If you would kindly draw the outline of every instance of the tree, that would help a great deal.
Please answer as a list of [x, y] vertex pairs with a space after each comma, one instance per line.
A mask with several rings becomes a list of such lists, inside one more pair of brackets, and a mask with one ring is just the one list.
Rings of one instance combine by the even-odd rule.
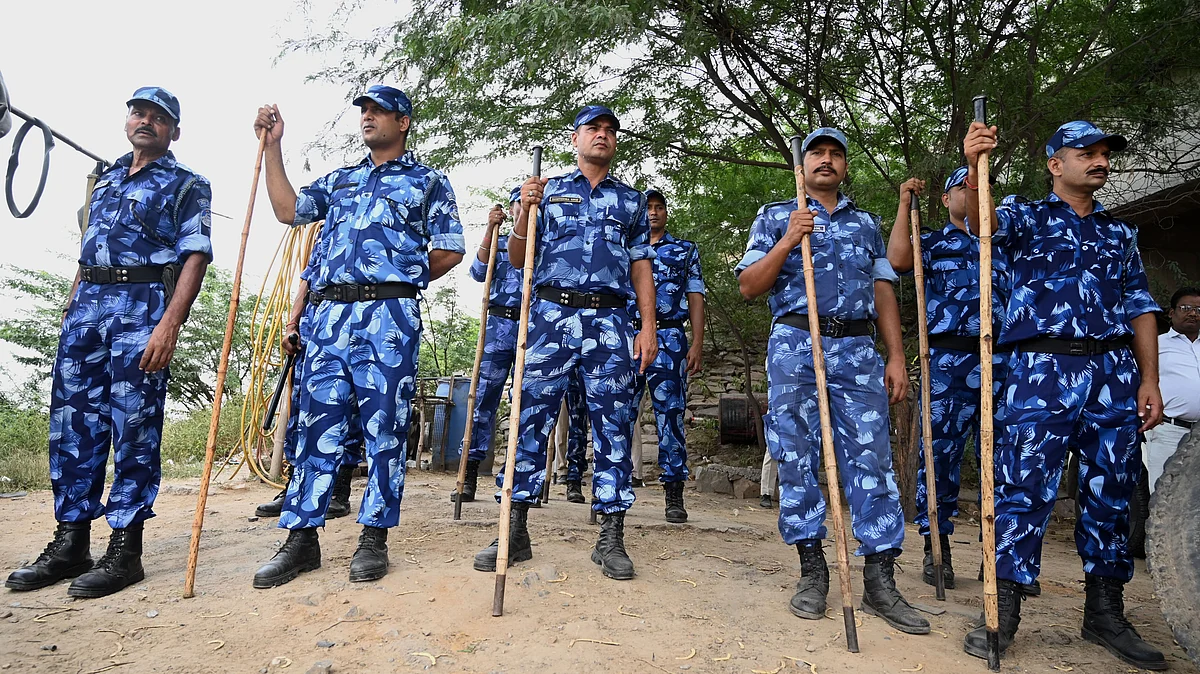
[[[13, 360], [33, 371], [22, 384], [22, 395], [27, 403], [41, 407], [46, 403], [45, 385], [51, 376], [57, 352], [62, 314], [71, 285], [71, 279], [48, 272], [8, 266], [6, 276], [0, 284], [21, 302], [29, 303], [31, 309], [0, 321], [0, 340], [18, 347]], [[232, 284], [229, 273], [210, 266], [201, 290], [180, 333], [170, 369], [168, 400], [190, 410], [206, 407], [213, 403], [215, 375], [224, 333]], [[249, 314], [255, 300], [249, 296], [240, 303], [238, 324], [233, 338], [227, 388], [230, 393], [241, 391], [241, 380], [249, 371], [250, 335]]]
[[[419, 356], [419, 375], [423, 377], [439, 377], [469, 374], [473, 368], [478, 337], [479, 320], [467, 315], [459, 305], [457, 293], [453, 286], [445, 285], [435, 292], [432, 302], [426, 302], [423, 312], [422, 346]], [[436, 306], [437, 315], [433, 310]]]

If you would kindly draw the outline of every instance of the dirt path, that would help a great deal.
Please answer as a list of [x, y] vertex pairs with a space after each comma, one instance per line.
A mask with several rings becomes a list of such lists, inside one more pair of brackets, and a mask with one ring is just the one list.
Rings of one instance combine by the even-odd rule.
[[[379, 583], [349, 584], [346, 570], [360, 529], [351, 519], [336, 520], [322, 533], [323, 567], [275, 590], [257, 591], [249, 585], [254, 571], [284, 538], [273, 520], [252, 520], [254, 505], [273, 496], [270, 489], [251, 483], [222, 483], [210, 499], [194, 600], [180, 599], [197, 480], [165, 484], [145, 540], [147, 581], [108, 598], [75, 602], [66, 597], [66, 583], [28, 594], [6, 591], [0, 605], [0, 669], [24, 672], [229, 672], [304, 673], [320, 661], [331, 661], [333, 672], [445, 671], [452, 672], [800, 672], [986, 672], [985, 663], [964, 654], [960, 646], [969, 621], [978, 615], [982, 584], [974, 580], [976, 528], [961, 526], [954, 536], [960, 589], [949, 591], [944, 614], [930, 617], [935, 632], [927, 636], [902, 635], [871, 616], [861, 616], [860, 655], [846, 654], [836, 608], [825, 621], [798, 620], [786, 610], [798, 572], [797, 554], [779, 541], [775, 512], [688, 490], [689, 525], [667, 525], [662, 518], [662, 491], [642, 488], [627, 522], [627, 545], [640, 575], [630, 583], [604, 579], [588, 557], [598, 531], [587, 524], [586, 506], [566, 503], [558, 486], [548, 506], [530, 513], [535, 559], [510, 568], [505, 617], [489, 616], [495, 576], [471, 570], [471, 555], [494, 538], [497, 507], [488, 501], [465, 505], [463, 522], [452, 522], [447, 497], [454, 481], [449, 475], [413, 473], [407, 488], [401, 526], [391, 533], [391, 573]], [[1046, 542], [1042, 597], [1027, 601], [1018, 640], [1003, 663], [1005, 671], [1124, 673], [1132, 670], [1078, 636], [1083, 600], [1082, 571], [1070, 543], [1070, 523], [1056, 524]], [[52, 530], [51, 495], [40, 491], [18, 500], [0, 500], [0, 566], [4, 573], [36, 555]], [[1198, 672], [1173, 643], [1154, 599], [1142, 562], [1125, 595], [1130, 617], [1144, 636], [1166, 650], [1174, 672]], [[912, 527], [898, 582], [909, 600], [933, 606], [932, 589], [920, 582], [920, 541]], [[98, 522], [92, 554], [102, 555], [108, 529]], [[855, 566], [855, 589], [861, 592], [861, 562]], [[829, 605], [841, 605], [835, 581]]]

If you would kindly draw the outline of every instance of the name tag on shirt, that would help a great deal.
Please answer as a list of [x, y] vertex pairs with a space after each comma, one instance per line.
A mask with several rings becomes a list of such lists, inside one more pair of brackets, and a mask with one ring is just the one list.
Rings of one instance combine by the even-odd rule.
[[820, 233], [822, 234], [826, 232], [826, 225], [820, 224], [814, 224], [813, 233]]
[[582, 204], [582, 197], [575, 195], [561, 195], [559, 196], [554, 196], [550, 197], [549, 202], [551, 204], [565, 203], [576, 204]]

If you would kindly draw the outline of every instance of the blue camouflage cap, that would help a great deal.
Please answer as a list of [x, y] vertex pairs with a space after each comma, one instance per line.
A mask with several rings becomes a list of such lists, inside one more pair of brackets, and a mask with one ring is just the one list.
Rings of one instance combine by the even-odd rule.
[[142, 100], [154, 103], [165, 111], [178, 123], [180, 120], [180, 107], [178, 99], [172, 93], [165, 89], [160, 87], [141, 87], [135, 91], [133, 95], [127, 102], [127, 106], [132, 104], [137, 101]]
[[968, 174], [968, 167], [963, 166], [954, 170], [947, 179], [944, 186], [944, 193], [948, 192], [953, 188], [964, 183]]
[[368, 100], [373, 101], [385, 110], [402, 113], [407, 116], [412, 116], [412, 103], [404, 92], [393, 87], [377, 84], [369, 87], [366, 93], [359, 96], [352, 101], [352, 105], [360, 106]]
[[519, 185], [511, 189], [509, 196], [509, 204], [519, 201], [521, 196], [521, 189], [522, 185]]
[[645, 191], [645, 195], [648, 203], [648, 201], [653, 198], [656, 198], [663, 202], [664, 205], [666, 205], [667, 201], [664, 194], [659, 190], [655, 188], [651, 188]]
[[826, 138], [832, 139], [841, 145], [844, 151], [848, 151], [848, 142], [846, 136], [840, 130], [830, 127], [822, 127], [813, 131], [805, 137], [801, 149], [801, 154], [806, 153], [812, 143], [819, 139]]
[[616, 130], [620, 130], [620, 123], [619, 119], [612, 110], [605, 106], [599, 105], [588, 105], [581, 109], [577, 114], [572, 128], [577, 129], [581, 126], [590, 122], [600, 117], [606, 116], [611, 117], [614, 121]]
[[1127, 147], [1128, 143], [1125, 137], [1115, 134], [1107, 134], [1090, 122], [1079, 120], [1066, 123], [1059, 127], [1055, 133], [1046, 144], [1046, 153], [1048, 158], [1053, 156], [1062, 147], [1077, 148], [1084, 148], [1101, 141], [1108, 141], [1110, 151], [1122, 151]]

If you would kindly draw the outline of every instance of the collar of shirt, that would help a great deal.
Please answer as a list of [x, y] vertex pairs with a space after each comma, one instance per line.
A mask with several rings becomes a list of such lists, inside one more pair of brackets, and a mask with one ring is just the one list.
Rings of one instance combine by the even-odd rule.
[[[146, 168], [155, 167], [167, 170], [174, 169], [178, 163], [172, 152], [169, 149], [166, 154], [149, 163]], [[118, 170], [122, 170], [125, 174], [125, 178], [128, 178], [128, 170], [131, 166], [133, 161], [133, 153], [131, 152], [118, 158], [109, 171]]]
[[678, 239], [672, 236], [669, 231], [665, 231], [663, 237], [659, 241], [652, 244], [654, 247], [671, 243], [678, 243]]
[[[578, 167], [570, 173], [566, 175], [563, 179], [570, 182], [584, 181], [590, 184], [590, 180], [583, 174]], [[597, 184], [594, 188], [589, 186], [589, 190], [598, 188], [607, 185], [611, 185], [617, 182], [610, 171]]]
[[[838, 199], [837, 204], [832, 212], [828, 212], [820, 202], [810, 195], [806, 195], [807, 203], [810, 209], [815, 209], [826, 213], [831, 216], [840, 211], [847, 208], [857, 208], [855, 202], [849, 197], [840, 191], [837, 193]], [[793, 198], [792, 202], [796, 202]]]
[[[1060, 206], [1069, 209], [1073, 208], [1053, 191], [1042, 201], [1046, 203]], [[1093, 198], [1092, 204], [1093, 209], [1089, 216], [1102, 214], [1107, 218], [1111, 218], [1103, 204]]]

